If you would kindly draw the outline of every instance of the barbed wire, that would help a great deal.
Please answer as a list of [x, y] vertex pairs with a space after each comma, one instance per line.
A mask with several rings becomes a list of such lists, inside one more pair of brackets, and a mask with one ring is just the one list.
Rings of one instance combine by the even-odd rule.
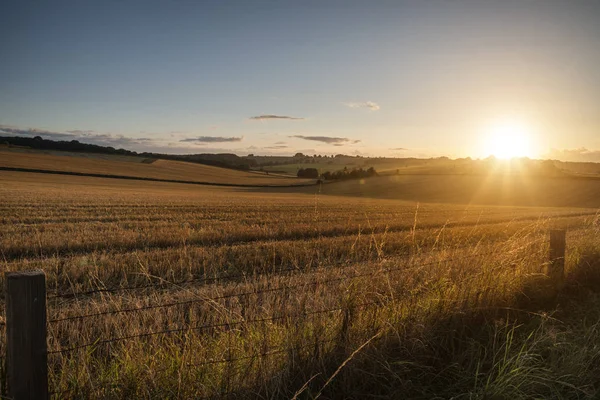
[[[273, 322], [291, 318], [299, 318], [307, 316], [322, 314], [345, 310], [348, 308], [342, 307], [332, 307], [334, 308], [323, 309], [299, 313], [263, 318], [247, 320], [240, 320], [221, 323], [170, 329], [159, 331], [148, 332], [134, 335], [130, 335], [87, 343], [64, 349], [48, 351], [47, 355], [69, 353], [81, 349], [132, 339], [178, 333], [189, 331], [196, 331], [217, 328], [229, 328], [237, 325]], [[363, 308], [374, 305], [380, 305], [381, 301], [373, 301], [364, 303], [352, 305], [351, 308], [356, 309]]]
[[[352, 305], [348, 307], [336, 307], [293, 314], [248, 320], [241, 320], [215, 324], [178, 328], [108, 339], [80, 345], [65, 349], [51, 351], [47, 354], [63, 354], [75, 351], [79, 349], [92, 347], [131, 339], [193, 331], [212, 329], [235, 326], [243, 324], [252, 324], [278, 321], [288, 319], [348, 310], [349, 308], [357, 309], [384, 305], [381, 299], [374, 301]], [[389, 273], [404, 270], [410, 265], [400, 267], [384, 269], [353, 275], [295, 285], [291, 285], [257, 291], [238, 293], [210, 298], [179, 302], [138, 308], [139, 311], [159, 307], [167, 307], [201, 301], [209, 301], [232, 297], [294, 289], [309, 285], [324, 284], [337, 281], [349, 280], [384, 273]], [[316, 346], [322, 346], [336, 341], [339, 339], [322, 340], [303, 346], [288, 346], [251, 355], [232, 358], [205, 361], [198, 363], [185, 363], [186, 368], [225, 363], [233, 363], [252, 359], [263, 358], [305, 349]], [[447, 258], [417, 265], [417, 267], [482, 257], [496, 253], [496, 251], [487, 252], [460, 257]], [[77, 389], [73, 388], [58, 392], [51, 392], [49, 396], [62, 398], [66, 394], [73, 392]], [[536, 240], [512, 250], [512, 252], [526, 248], [540, 241]], [[125, 310], [117, 310], [116, 313], [125, 312], [132, 312], [136, 309], [129, 309]], [[300, 271], [296, 268], [288, 268], [285, 272]], [[543, 249], [527, 255], [536, 255], [545, 251]], [[79, 319], [89, 317], [84, 315], [75, 317]], [[223, 277], [210, 278], [216, 281]], [[249, 277], [239, 273], [238, 277]], [[97, 313], [94, 315], [103, 315], [106, 313]], [[57, 322], [60, 320], [52, 320], [49, 322]], [[163, 284], [168, 285], [173, 283], [169, 282]], [[319, 272], [314, 270], [306, 272]], [[454, 251], [460, 248], [453, 248]]]
[[[215, 328], [229, 327], [244, 324], [271, 322], [288, 318], [297, 318], [305, 316], [344, 310], [347, 308], [339, 307], [300, 313], [293, 315], [289, 315], [270, 317], [251, 320], [243, 320], [213, 324], [198, 326], [190, 326], [165, 330], [125, 336], [97, 341], [80, 345], [65, 349], [51, 351], [47, 354], [60, 354], [73, 351], [84, 348], [105, 344], [132, 339], [160, 335], [177, 333]], [[233, 297], [243, 295], [238, 293], [211, 299], [193, 300], [165, 305], [150, 306], [137, 309], [118, 310], [117, 312], [122, 311], [132, 311], [145, 310], [151, 308], [155, 308], [200, 301], [206, 301], [221, 298]], [[380, 273], [387, 273], [406, 269], [404, 268], [394, 268], [392, 269], [382, 270], [345, 277], [341, 277], [329, 280], [328, 281], [337, 281], [362, 277], [371, 276]], [[440, 260], [434, 262], [417, 265], [420, 267], [436, 264], [442, 262], [448, 262], [475, 258], [475, 256], [457, 258]], [[359, 308], [377, 304], [381, 304], [381, 300], [359, 304], [352, 307]], [[293, 288], [290, 286], [285, 286], [271, 289], [269, 291], [283, 290]], [[261, 291], [244, 292], [243, 294], [250, 294], [261, 293]], [[89, 316], [77, 316], [69, 319], [75, 319], [86, 318]], [[310, 284], [319, 284], [327, 282], [327, 281], [317, 281]], [[493, 252], [476, 255], [479, 256], [494, 254]], [[296, 285], [293, 287], [306, 287], [306, 284], [302, 285]], [[106, 313], [97, 313], [93, 316], [102, 315]]]
[[283, 269], [275, 270], [266, 274], [257, 274], [243, 273], [228, 275], [213, 277], [196, 278], [175, 282], [163, 280], [160, 282], [141, 285], [128, 286], [111, 288], [103, 288], [71, 293], [57, 294], [48, 297], [49, 299], [58, 298], [72, 298], [80, 296], [87, 296], [99, 293], [113, 293], [122, 291], [137, 290], [152, 288], [156, 288], [172, 286], [180, 286], [192, 283], [199, 283], [223, 281], [232, 281], [238, 279], [249, 277], [253, 277], [254, 278], [267, 275], [297, 271], [302, 273], [301, 269], [294, 267]]
[[[219, 364], [228, 364], [242, 361], [259, 359], [292, 352], [297, 352], [308, 349], [313, 349], [317, 346], [322, 346], [338, 342], [340, 338], [333, 338], [325, 340], [320, 340], [301, 346], [285, 346], [255, 354], [233, 358], [210, 360], [194, 363], [186, 363], [181, 365], [181, 367], [191, 368]], [[78, 388], [70, 388], [62, 391], [54, 391], [49, 393], [49, 396], [59, 396], [59, 398], [68, 393], [75, 392]], [[168, 370], [172, 367], [166, 367], [158, 369], [153, 369], [153, 373], [160, 373]]]
[[[174, 282], [163, 280], [159, 282], [142, 285], [123, 286], [111, 288], [101, 288], [84, 291], [68, 293], [61, 293], [48, 296], [49, 299], [62, 298], [72, 298], [88, 296], [101, 293], [114, 293], [124, 291], [149, 289], [150, 288], [160, 288], [172, 286], [176, 287], [186, 285], [193, 283], [222, 282], [234, 281], [245, 278], [257, 278], [280, 274], [284, 274], [290, 272], [313, 273], [318, 272], [319, 269], [331, 268], [331, 265], [323, 268], [317, 268], [305, 271], [299, 268], [295, 267], [276, 269], [262, 274], [242, 273], [213, 277], [209, 277], [195, 278]], [[469, 244], [461, 246], [454, 246], [450, 248], [437, 249], [433, 249], [429, 252], [454, 251], [472, 248], [480, 243], [473, 244]], [[402, 254], [403, 258], [409, 258], [414, 255], [408, 254]], [[346, 262], [335, 263], [334, 266], [346, 265]], [[498, 242], [494, 242], [486, 243], [485, 245], [491, 245]], [[538, 240], [528, 244], [534, 244], [543, 240]]]
[[[255, 290], [212, 297], [159, 304], [150, 305], [139, 307], [103, 311], [99, 312], [52, 319], [47, 323], [54, 323], [91, 318], [99, 316], [137, 312], [154, 309], [167, 308], [183, 305], [188, 305], [197, 303], [214, 301], [257, 294], [270, 293], [307, 287], [310, 286], [350, 280], [368, 276], [373, 276], [382, 273], [391, 273], [404, 270], [408, 267], [405, 265], [397, 268], [380, 269], [364, 273], [315, 281], [259, 290]], [[480, 257], [488, 255], [495, 254], [495, 250], [488, 252], [467, 256], [450, 258], [417, 265], [417, 267], [421, 267], [438, 264], [437, 263], [458, 261]]]

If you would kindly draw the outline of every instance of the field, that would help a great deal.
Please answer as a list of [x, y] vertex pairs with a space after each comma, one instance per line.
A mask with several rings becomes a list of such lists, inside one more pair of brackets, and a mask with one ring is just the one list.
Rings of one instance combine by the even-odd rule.
[[[429, 202], [459, 204], [478, 204], [512, 206], [577, 207], [600, 208], [600, 179], [567, 177], [559, 178], [528, 176], [494, 175], [401, 175], [376, 177], [360, 180], [352, 180], [321, 186], [321, 193], [327, 195], [387, 199], [400, 199], [418, 202]], [[296, 188], [285, 191], [304, 193], [314, 192], [314, 188]]]
[[[345, 155], [345, 157], [321, 159], [317, 159], [317, 162], [301, 162], [270, 166], [260, 167], [265, 171], [280, 172], [295, 175], [300, 168], [316, 168], [322, 173], [327, 171], [334, 172], [346, 168], [350, 170], [360, 168], [367, 169], [371, 167], [375, 168], [380, 174], [395, 174], [397, 171], [403, 174], [407, 174], [416, 173], [420, 174], [429, 173], [464, 173], [465, 169], [462, 163], [448, 161], [412, 159], [388, 159], [366, 158], [353, 158]], [[455, 164], [460, 166], [456, 169]]]
[[54, 154], [46, 154], [39, 152], [27, 152], [4, 149], [0, 148], [0, 167], [16, 168], [51, 171], [123, 176], [162, 180], [190, 181], [202, 183], [255, 186], [279, 186], [311, 184], [315, 181], [270, 175], [259, 172], [247, 172], [192, 163], [167, 160], [157, 160], [151, 163], [146, 163], [144, 158], [117, 156], [111, 156], [107, 159], [92, 155], [88, 157], [74, 156], [69, 153], [54, 152]]
[[[283, 173], [295, 176], [300, 168], [316, 168], [320, 173], [340, 171], [345, 168], [349, 170], [361, 168], [366, 169], [373, 167], [382, 176], [397, 175], [487, 175], [489, 171], [516, 173], [522, 175], [528, 175], [526, 165], [533, 166], [539, 165], [540, 160], [517, 159], [510, 162], [500, 162], [500, 167], [493, 165], [495, 161], [483, 159], [484, 160], [436, 158], [425, 159], [405, 158], [377, 158], [343, 156], [332, 158], [314, 158], [302, 159], [279, 157], [249, 157], [256, 159], [259, 163], [278, 162], [287, 163], [280, 165], [269, 165], [261, 166], [260, 170]], [[562, 175], [566, 177], [577, 177], [600, 178], [600, 168], [598, 163], [570, 162], [563, 162], [554, 160], [549, 163], [556, 168], [555, 175]]]
[[[39, 268], [46, 272], [48, 292], [48, 357], [51, 390], [56, 398], [425, 398], [563, 398], [592, 399], [600, 395], [600, 254], [597, 186], [582, 180], [563, 191], [557, 179], [529, 183], [536, 197], [523, 196], [520, 184], [492, 180], [479, 197], [473, 195], [479, 182], [427, 178], [392, 181], [395, 177], [286, 189], [214, 187], [168, 183], [0, 171], [0, 264], [3, 272]], [[564, 290], [557, 295], [544, 273], [548, 260], [548, 230], [568, 229], [567, 278]], [[5, 340], [0, 341], [0, 354], [4, 354]]]

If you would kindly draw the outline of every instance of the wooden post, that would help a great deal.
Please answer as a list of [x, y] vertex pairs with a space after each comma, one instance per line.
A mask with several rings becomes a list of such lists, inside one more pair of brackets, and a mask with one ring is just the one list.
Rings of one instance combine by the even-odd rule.
[[44, 271], [34, 271], [5, 273], [6, 285], [6, 329], [7, 351], [7, 383], [9, 397], [15, 400], [37, 399], [48, 400], [47, 352], [46, 333], [46, 297], [45, 276]]
[[548, 267], [547, 274], [555, 284], [558, 289], [563, 288], [565, 275], [564, 275], [566, 244], [566, 230], [552, 230], [550, 233], [550, 250], [549, 259], [550, 263]]

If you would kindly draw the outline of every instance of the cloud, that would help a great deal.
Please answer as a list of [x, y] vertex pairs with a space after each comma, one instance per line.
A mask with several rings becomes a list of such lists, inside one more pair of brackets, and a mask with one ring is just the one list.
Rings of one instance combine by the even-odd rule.
[[350, 143], [353, 144], [360, 143], [360, 140], [352, 140], [348, 138], [339, 137], [317, 136], [313, 136], [293, 135], [292, 138], [298, 138], [306, 140], [315, 141], [321, 142], [334, 145], [339, 146]]
[[543, 158], [556, 159], [564, 161], [581, 162], [600, 162], [600, 150], [590, 150], [586, 148], [582, 147], [577, 149], [553, 149], [547, 154]]
[[179, 142], [190, 143], [217, 143], [234, 142], [238, 142], [242, 141], [243, 137], [230, 137], [210, 136], [201, 136], [194, 138], [188, 138], [180, 140]]
[[273, 146], [263, 147], [266, 149], [285, 149], [289, 147], [285, 145], [277, 145]]
[[304, 120], [304, 118], [302, 117], [285, 116], [279, 115], [268, 115], [270, 114], [266, 115], [253, 116], [248, 119], [253, 120], [275, 120], [279, 119], [288, 120]]
[[101, 134], [91, 130], [71, 130], [63, 132], [59, 132], [33, 128], [21, 128], [4, 125], [0, 125], [0, 134], [6, 134], [14, 136], [21, 136], [32, 137], [39, 136], [46, 139], [55, 140], [64, 140], [68, 141], [75, 140], [81, 140], [87, 143], [104, 146], [117, 147], [131, 146], [135, 145], [148, 144], [152, 143], [154, 139], [146, 138], [131, 138], [121, 135], [105, 134]]
[[[92, 135], [96, 134], [96, 132], [92, 130], [69, 130], [71, 131], [66, 131], [67, 133], [75, 135]], [[141, 132], [139, 133], [143, 133], [145, 132]]]
[[58, 140], [63, 139], [72, 139], [75, 135], [71, 133], [59, 132], [54, 132], [40, 129], [26, 128], [21, 128], [10, 126], [4, 125], [0, 125], [0, 133], [4, 134], [15, 135], [30, 136], [28, 137], [37, 136], [43, 136], [51, 138]]
[[283, 141], [279, 141], [274, 143], [276, 145], [282, 145], [287, 144], [287, 143]]
[[345, 105], [350, 108], [366, 108], [372, 111], [376, 111], [380, 109], [380, 106], [376, 103], [371, 101], [368, 101], [364, 102], [354, 102], [342, 103]]
[[[40, 136], [45, 139], [64, 141], [78, 140], [84, 143], [93, 144], [118, 148], [123, 148], [139, 152], [150, 152], [174, 154], [191, 154], [196, 153], [198, 148], [197, 143], [218, 143], [221, 141], [216, 140], [200, 142], [191, 142], [186, 143], [176, 142], [169, 138], [170, 134], [163, 134], [164, 138], [157, 137], [156, 139], [147, 137], [134, 138], [116, 134], [98, 133], [91, 130], [73, 130], [62, 132], [51, 131], [42, 129], [22, 128], [0, 124], [0, 136], [16, 136], [31, 137]], [[243, 155], [243, 149], [228, 149], [216, 147], [202, 147], [202, 151], [208, 153], [228, 153], [235, 152]], [[243, 138], [225, 138], [230, 142], [240, 142]]]
[[389, 150], [396, 151], [408, 151], [408, 149], [406, 148], [399, 147], [397, 148], [392, 148]]

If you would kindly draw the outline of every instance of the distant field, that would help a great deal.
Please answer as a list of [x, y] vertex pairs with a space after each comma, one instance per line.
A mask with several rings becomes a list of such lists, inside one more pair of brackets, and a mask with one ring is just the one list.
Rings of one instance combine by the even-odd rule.
[[[431, 159], [392, 159], [339, 157], [341, 158], [317, 158], [315, 163], [307, 162], [261, 167], [266, 171], [275, 171], [295, 175], [300, 168], [315, 168], [323, 173], [328, 171], [332, 172], [342, 170], [346, 168], [350, 170], [361, 168], [366, 169], [373, 167], [380, 175], [415, 174], [434, 175], [438, 174], [447, 175], [475, 175], [486, 174], [485, 161], [470, 160], [462, 159], [455, 160], [443, 158]], [[557, 175], [561, 172], [566, 175], [577, 176], [600, 177], [600, 163], [578, 163], [554, 161], [552, 162], [557, 168]], [[518, 168], [513, 169], [513, 174], [528, 175]], [[490, 171], [495, 171], [492, 167]]]
[[[575, 207], [600, 208], [600, 180], [580, 178], [553, 178], [518, 176], [488, 175], [424, 175], [403, 175], [374, 177], [361, 180], [343, 181], [320, 185], [320, 192], [324, 195], [358, 197], [378, 199], [393, 199], [418, 202], [516, 206]], [[309, 193], [314, 192], [314, 188], [292, 188], [284, 192]]]
[[275, 171], [295, 175], [300, 168], [316, 168], [322, 173], [327, 171], [334, 172], [347, 168], [348, 170], [361, 168], [366, 169], [373, 167], [378, 173], [386, 175], [391, 174], [463, 174], [469, 172], [469, 163], [462, 161], [438, 160], [412, 159], [392, 159], [380, 160], [376, 158], [356, 158], [344, 157], [337, 159], [328, 159], [315, 163], [298, 163], [261, 167], [266, 171]]
[[[1, 206], [0, 223], [6, 224], [1, 235], [0, 249], [5, 257], [16, 257], [32, 252], [49, 254], [105, 248], [109, 250], [143, 248], [153, 243], [157, 246], [176, 246], [185, 241], [189, 244], [230, 244], [238, 242], [326, 237], [351, 236], [363, 230], [370, 232], [399, 232], [411, 229], [415, 223], [415, 213], [419, 227], [434, 227], [446, 224], [469, 224], [517, 220], [522, 217], [535, 219], [556, 214], [571, 215], [571, 211], [558, 208], [512, 207], [491, 207], [467, 205], [420, 204], [416, 202], [384, 199], [356, 198], [318, 195], [315, 189], [307, 194], [266, 192], [258, 192], [249, 188], [225, 188], [154, 182], [137, 182], [122, 180], [0, 171], [1, 194], [4, 202]], [[36, 226], [44, 226], [42, 235], [30, 235]], [[81, 228], [87, 233], [82, 236], [72, 234]], [[45, 208], [37, 206], [40, 197], [44, 198]], [[595, 210], [582, 210], [593, 215]], [[147, 231], [142, 237], [140, 231]]]
[[158, 160], [150, 164], [144, 163], [144, 159], [140, 157], [139, 162], [130, 162], [136, 157], [128, 157], [126, 161], [108, 159], [89, 157], [45, 154], [37, 152], [25, 152], [0, 149], [0, 167], [6, 167], [95, 174], [114, 175], [156, 179], [189, 181], [220, 184], [249, 185], [267, 185], [280, 186], [309, 184], [315, 181], [269, 175], [257, 172], [247, 172], [204, 165], [192, 163], [166, 160]]

